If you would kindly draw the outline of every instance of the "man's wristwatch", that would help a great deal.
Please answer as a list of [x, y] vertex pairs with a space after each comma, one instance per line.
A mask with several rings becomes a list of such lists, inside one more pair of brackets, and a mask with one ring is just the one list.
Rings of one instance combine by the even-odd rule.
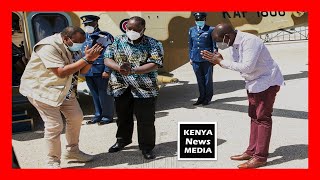
[[87, 61], [89, 60], [85, 57], [82, 57], [83, 60], [88, 64], [93, 64], [95, 62], [93, 61]]

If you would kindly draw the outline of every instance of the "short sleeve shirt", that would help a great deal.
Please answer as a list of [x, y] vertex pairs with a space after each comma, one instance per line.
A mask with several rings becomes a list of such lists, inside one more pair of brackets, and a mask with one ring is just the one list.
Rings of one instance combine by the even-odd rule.
[[[148, 63], [154, 63], [161, 67], [163, 63], [163, 49], [162, 44], [158, 41], [154, 39], [147, 36], [143, 36], [141, 42], [137, 44], [133, 44], [128, 38], [125, 34], [120, 36], [116, 37], [112, 45], [108, 47], [104, 55], [104, 58], [112, 59], [121, 66], [125, 62], [129, 62], [132, 68], [138, 67]], [[157, 71], [152, 71], [148, 73], [144, 74], [131, 74], [127, 76], [122, 76], [119, 72], [113, 71], [111, 74], [108, 87], [108, 92], [115, 97], [117, 97], [124, 93], [127, 88], [130, 88], [132, 94], [134, 98], [147, 98], [154, 97], [158, 95], [157, 77]]]

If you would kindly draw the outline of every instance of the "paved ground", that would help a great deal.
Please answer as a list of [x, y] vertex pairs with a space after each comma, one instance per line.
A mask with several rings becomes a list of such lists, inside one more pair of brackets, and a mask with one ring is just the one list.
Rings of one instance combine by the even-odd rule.
[[[116, 123], [102, 126], [92, 125], [82, 125], [80, 144], [81, 149], [90, 154], [96, 155], [95, 161], [88, 163], [67, 163], [62, 160], [62, 167], [77, 168], [236, 168], [238, 162], [230, 161], [229, 156], [243, 152], [248, 144], [250, 122], [247, 113], [246, 91], [244, 89], [244, 83], [239, 74], [216, 66], [214, 72], [215, 89], [214, 102], [205, 107], [200, 106], [196, 107], [192, 106], [198, 95], [196, 80], [190, 65], [187, 64], [172, 72], [180, 81], [180, 83], [169, 85], [161, 89], [158, 100], [156, 116], [157, 144], [155, 151], [157, 158], [151, 161], [144, 160], [137, 146], [137, 133], [135, 128], [132, 144], [123, 151], [111, 154], [106, 152], [115, 141]], [[278, 94], [274, 108], [273, 131], [270, 148], [270, 156], [267, 168], [308, 168], [308, 41], [302, 41], [293, 43], [282, 43], [267, 45], [272, 55], [279, 65], [285, 77], [286, 84]], [[211, 122], [218, 122], [218, 161], [177, 161], [177, 124], [184, 121]], [[34, 132], [13, 135], [13, 145], [22, 168], [36, 168], [43, 167], [45, 155], [44, 150], [43, 132], [41, 127]], [[81, 105], [86, 115], [90, 115], [93, 109], [90, 96], [81, 96]], [[63, 145], [65, 145], [65, 136], [63, 133], [62, 138]]]

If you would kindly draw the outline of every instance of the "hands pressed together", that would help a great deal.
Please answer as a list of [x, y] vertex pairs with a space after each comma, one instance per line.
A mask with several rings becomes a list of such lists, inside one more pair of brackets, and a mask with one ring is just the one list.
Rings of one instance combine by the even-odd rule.
[[131, 74], [131, 64], [129, 62], [125, 62], [120, 66], [120, 70], [119, 71], [121, 75], [125, 75], [126, 76], [130, 74]]
[[223, 58], [221, 54], [217, 52], [213, 52], [213, 53], [209, 51], [205, 50], [204, 50], [199, 53], [203, 56], [201, 57], [207, 60], [213, 64], [214, 65], [219, 64], [220, 66], [220, 62], [224, 59]]

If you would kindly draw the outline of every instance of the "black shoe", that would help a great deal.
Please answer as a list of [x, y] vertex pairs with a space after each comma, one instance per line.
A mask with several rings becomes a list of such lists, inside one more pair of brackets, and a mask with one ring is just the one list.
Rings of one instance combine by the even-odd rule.
[[199, 105], [203, 103], [203, 101], [198, 100], [192, 105]]
[[108, 121], [101, 120], [103, 121], [99, 121], [98, 124], [99, 125], [103, 125], [108, 124], [114, 121], [110, 120], [106, 120]]
[[87, 121], [86, 124], [88, 125], [98, 123], [100, 121], [94, 120], [89, 120], [91, 121]]
[[202, 105], [205, 106], [209, 104], [209, 101], [203, 101]]
[[132, 143], [132, 141], [125, 143], [120, 142], [116, 142], [114, 145], [109, 148], [109, 153], [112, 153], [120, 151], [126, 146]]
[[142, 150], [142, 153], [145, 159], [154, 159], [155, 157], [155, 155], [154, 155], [152, 150], [150, 151]]

